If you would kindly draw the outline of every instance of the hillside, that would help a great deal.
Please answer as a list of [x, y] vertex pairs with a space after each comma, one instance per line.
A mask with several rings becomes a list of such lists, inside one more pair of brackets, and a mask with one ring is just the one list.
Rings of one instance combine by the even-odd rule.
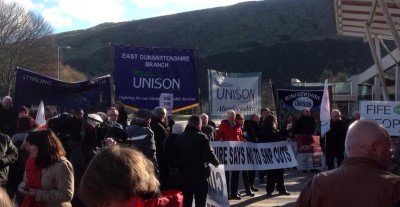
[[[317, 81], [323, 70], [329, 69], [335, 72], [344, 72], [348, 74], [359, 73], [373, 63], [368, 46], [362, 39], [345, 38], [337, 36], [333, 11], [333, 4], [331, 0], [267, 0], [263, 1], [247, 2], [231, 6], [188, 12], [153, 18], [116, 23], [105, 23], [89, 29], [62, 33], [56, 35], [57, 43], [62, 46], [67, 45], [73, 49], [62, 51], [64, 62], [92, 77], [111, 73], [112, 69], [111, 53], [109, 47], [109, 43], [143, 46], [185, 48], [198, 48], [199, 54], [199, 66], [200, 80], [205, 80], [207, 69], [211, 68], [223, 71], [262, 71], [265, 79], [272, 78], [273, 83], [289, 84], [290, 78], [296, 77], [303, 81]], [[207, 81], [201, 81], [201, 89], [207, 89]]]

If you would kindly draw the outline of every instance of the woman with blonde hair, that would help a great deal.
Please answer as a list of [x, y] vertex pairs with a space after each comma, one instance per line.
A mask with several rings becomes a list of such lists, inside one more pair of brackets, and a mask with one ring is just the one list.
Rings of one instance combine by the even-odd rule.
[[7, 193], [4, 189], [0, 187], [0, 207], [11, 207], [15, 206], [10, 199]]

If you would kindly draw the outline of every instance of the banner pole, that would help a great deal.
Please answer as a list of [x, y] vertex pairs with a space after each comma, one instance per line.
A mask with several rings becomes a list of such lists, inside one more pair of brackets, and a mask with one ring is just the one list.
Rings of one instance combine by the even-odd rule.
[[109, 52], [111, 64], [111, 70], [110, 79], [111, 95], [111, 103], [114, 103], [115, 101], [115, 93], [114, 76], [114, 61], [112, 53], [112, 45], [110, 41], [109, 44]]
[[198, 48], [196, 45], [195, 50], [195, 55], [194, 53], [195, 59], [195, 64], [197, 76], [198, 93], [199, 103], [200, 110], [200, 114], [203, 113], [202, 102], [201, 91], [201, 87], [199, 79], [200, 74], [199, 69], [200, 71], [199, 67], [198, 54]]

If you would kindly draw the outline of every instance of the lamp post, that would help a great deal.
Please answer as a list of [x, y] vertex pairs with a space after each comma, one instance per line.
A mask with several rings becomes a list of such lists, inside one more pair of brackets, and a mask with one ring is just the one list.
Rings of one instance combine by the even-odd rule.
[[58, 73], [57, 78], [58, 76], [58, 80], [60, 80], [60, 49], [66, 48], [64, 49], [69, 49], [72, 47], [68, 46], [61, 46], [63, 47], [58, 46], [58, 54], [57, 52], [58, 56], [57, 54], [58, 60], [57, 58], [58, 62], [58, 65], [57, 63], [58, 68], [57, 69]]

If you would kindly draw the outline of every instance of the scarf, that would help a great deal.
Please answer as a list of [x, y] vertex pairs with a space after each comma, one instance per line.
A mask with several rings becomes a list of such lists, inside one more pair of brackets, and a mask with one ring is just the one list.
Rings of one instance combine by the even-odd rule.
[[[26, 161], [25, 165], [26, 181], [26, 187], [34, 189], [41, 189], [41, 169], [36, 166], [34, 158], [28, 158]], [[21, 207], [42, 207], [45, 205], [41, 202], [35, 201], [35, 196], [25, 194], [22, 202]]]
[[113, 202], [113, 206], [118, 207], [167, 207], [182, 207], [183, 205], [183, 196], [182, 192], [177, 191], [173, 190], [165, 190], [167, 191], [162, 191], [162, 196], [158, 198], [148, 199], [149, 200], [144, 200], [136, 196], [132, 196], [130, 199], [123, 201], [115, 201]]

